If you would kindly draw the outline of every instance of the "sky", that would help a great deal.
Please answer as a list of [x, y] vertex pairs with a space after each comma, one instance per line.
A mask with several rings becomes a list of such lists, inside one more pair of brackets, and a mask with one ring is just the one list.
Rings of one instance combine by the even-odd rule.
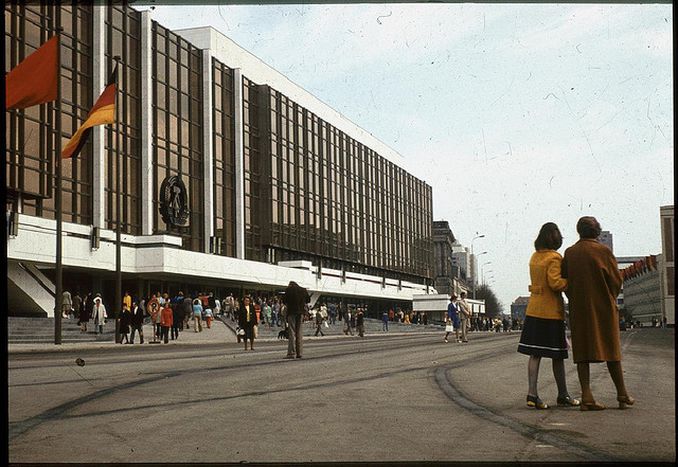
[[433, 187], [433, 220], [447, 220], [460, 244], [472, 247], [479, 256], [478, 276], [492, 287], [507, 313], [516, 297], [529, 294], [529, 261], [537, 233], [544, 222], [556, 222], [565, 238], [561, 251], [578, 240], [575, 225], [580, 216], [594, 215], [613, 236], [615, 256], [637, 256], [661, 253], [659, 206], [674, 204], [673, 132], [672, 5], [520, 4], [363, 4], [345, 5], [155, 6], [151, 17], [169, 29], [212, 26], [401, 154], [404, 168]]

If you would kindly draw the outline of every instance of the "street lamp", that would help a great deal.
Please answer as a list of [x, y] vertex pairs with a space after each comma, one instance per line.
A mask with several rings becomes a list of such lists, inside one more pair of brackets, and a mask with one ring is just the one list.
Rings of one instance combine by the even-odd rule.
[[[485, 277], [485, 273], [487, 273], [494, 272], [491, 270], [485, 271], [482, 276], [482, 282], [484, 286], [486, 284], [486, 280], [487, 278]], [[489, 276], [492, 277], [494, 276]]]
[[472, 279], [473, 295], [473, 299], [477, 298], [476, 297], [476, 269], [475, 265], [476, 261], [476, 258], [482, 255], [487, 253], [487, 251], [485, 251], [473, 257], [473, 253], [471, 254], [472, 258], [472, 266], [473, 275]]

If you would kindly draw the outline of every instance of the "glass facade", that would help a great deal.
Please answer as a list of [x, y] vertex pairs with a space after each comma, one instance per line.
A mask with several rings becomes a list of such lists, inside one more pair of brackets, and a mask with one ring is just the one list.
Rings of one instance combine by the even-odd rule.
[[212, 59], [213, 97], [213, 108], [214, 186], [214, 210], [215, 236], [222, 239], [222, 246], [221, 255], [235, 257], [235, 152], [234, 129], [234, 91], [233, 70], [223, 64], [216, 59]]
[[263, 210], [265, 206], [261, 202], [261, 165], [259, 117], [258, 86], [243, 76], [243, 107], [244, 187], [245, 259], [260, 261], [265, 258], [261, 241], [261, 228], [268, 217]]
[[[153, 147], [153, 174], [154, 232], [181, 236], [183, 240], [183, 247], [195, 251], [204, 251], [203, 239], [204, 235], [202, 113], [202, 55], [200, 50], [194, 47], [184, 39], [153, 21], [152, 26], [152, 38], [153, 121], [152, 135]], [[160, 207], [159, 192], [164, 178], [178, 174], [187, 188], [190, 216], [185, 226], [174, 226], [166, 224], [159, 214]]]
[[[67, 7], [59, 5], [9, 2], [5, 4], [5, 72], [9, 71], [51, 37], [50, 31], [59, 26], [63, 28], [60, 41], [61, 68], [60, 72], [61, 102], [61, 142], [62, 148], [76, 129], [83, 123], [93, 104], [92, 75], [92, 6]], [[20, 110], [6, 111], [6, 164], [8, 201], [12, 210], [20, 210], [25, 214], [54, 219], [54, 159], [56, 148], [55, 103], [49, 103]], [[77, 157], [63, 160], [62, 173], [63, 221], [90, 225], [92, 221], [92, 145], [90, 139]]]
[[327, 267], [351, 270], [371, 274], [402, 278], [404, 273], [414, 280], [432, 275], [432, 241], [431, 230], [432, 208], [431, 187], [409, 174], [368, 147], [355, 140], [279, 92], [267, 86], [257, 86], [259, 104], [259, 142], [261, 162], [257, 167], [260, 176], [260, 199], [249, 203], [258, 206], [260, 241], [253, 234], [247, 250], [259, 248], [268, 260], [307, 259]]
[[105, 224], [108, 229], [117, 229], [117, 178], [116, 146], [120, 143], [121, 185], [122, 199], [120, 216], [122, 220], [121, 231], [130, 234], [141, 235], [141, 74], [140, 13], [132, 9], [119, 6], [112, 6], [106, 9], [105, 25], [106, 29], [105, 70], [106, 81], [111, 74], [114, 66], [113, 56], [120, 56], [117, 78], [118, 80], [117, 108], [118, 122], [118, 138], [115, 137], [116, 125], [105, 125], [105, 147], [104, 156], [105, 178]]

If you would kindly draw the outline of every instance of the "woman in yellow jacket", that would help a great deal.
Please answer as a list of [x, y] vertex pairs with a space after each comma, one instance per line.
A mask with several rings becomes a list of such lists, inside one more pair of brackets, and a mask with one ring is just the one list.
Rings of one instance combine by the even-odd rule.
[[581, 402], [570, 397], [567, 390], [564, 365], [564, 359], [568, 357], [568, 352], [565, 334], [565, 314], [562, 293], [567, 288], [567, 280], [561, 277], [561, 265], [562, 257], [556, 250], [562, 246], [562, 236], [556, 224], [550, 222], [543, 225], [534, 244], [536, 250], [529, 262], [531, 282], [529, 289], [531, 293], [527, 309], [523, 328], [518, 348], [519, 352], [530, 356], [528, 364], [528, 387], [527, 406], [545, 410], [549, 406], [539, 398], [537, 388], [539, 366], [542, 357], [551, 358], [554, 375], [558, 389], [557, 403], [561, 406], [578, 406]]

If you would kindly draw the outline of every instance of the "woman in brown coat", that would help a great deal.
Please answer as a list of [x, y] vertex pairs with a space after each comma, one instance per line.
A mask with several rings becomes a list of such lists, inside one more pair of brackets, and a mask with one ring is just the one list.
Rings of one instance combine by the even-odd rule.
[[628, 394], [624, 383], [621, 362], [621, 353], [619, 319], [616, 298], [621, 290], [622, 278], [615, 258], [609, 248], [597, 241], [602, 229], [596, 218], [587, 216], [580, 219], [576, 226], [581, 239], [565, 251], [562, 267], [562, 275], [569, 281], [566, 293], [569, 301], [573, 359], [577, 366], [578, 374], [582, 390], [582, 399], [581, 410], [602, 410], [606, 406], [596, 403], [591, 392], [589, 363], [605, 361], [616, 388], [619, 408], [623, 409], [635, 402]]

